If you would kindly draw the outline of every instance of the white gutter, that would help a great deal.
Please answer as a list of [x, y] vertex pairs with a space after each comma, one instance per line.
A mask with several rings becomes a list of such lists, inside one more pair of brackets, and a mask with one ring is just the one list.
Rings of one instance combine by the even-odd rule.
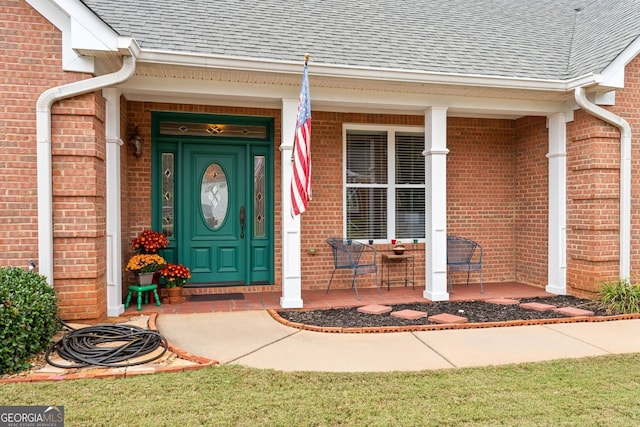
[[630, 276], [630, 260], [631, 244], [630, 242], [631, 230], [631, 127], [627, 121], [611, 112], [588, 101], [586, 97], [584, 88], [580, 87], [575, 88], [575, 100], [580, 107], [592, 115], [618, 128], [621, 134], [620, 141], [620, 243], [619, 277], [627, 280]]
[[38, 251], [39, 273], [45, 276], [49, 284], [53, 286], [53, 215], [51, 137], [51, 109], [54, 103], [60, 100], [91, 92], [121, 83], [129, 79], [135, 74], [136, 62], [134, 56], [123, 56], [123, 63], [121, 69], [113, 73], [92, 78], [48, 89], [39, 96], [36, 106], [37, 165], [38, 213]]

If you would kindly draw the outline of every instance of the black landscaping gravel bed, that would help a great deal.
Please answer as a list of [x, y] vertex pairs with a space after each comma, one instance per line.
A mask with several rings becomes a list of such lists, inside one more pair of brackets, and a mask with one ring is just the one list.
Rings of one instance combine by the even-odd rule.
[[[408, 309], [426, 312], [428, 316], [445, 313], [466, 317], [469, 323], [498, 322], [521, 320], [567, 318], [563, 315], [550, 310], [542, 312], [523, 308], [516, 304], [512, 305], [502, 305], [478, 301], [464, 301], [458, 302], [444, 301], [442, 302], [416, 303], [392, 305], [393, 311]], [[378, 315], [359, 313], [356, 306], [351, 308], [302, 311], [286, 310], [277, 312], [282, 318], [292, 322], [321, 327], [338, 327], [347, 328], [430, 325], [435, 323], [427, 321], [427, 317], [415, 320], [407, 320], [393, 317], [388, 313]], [[553, 305], [559, 308], [564, 307], [575, 307], [589, 310], [594, 312], [596, 316], [609, 316], [617, 313], [611, 313], [600, 307], [598, 303], [587, 299], [580, 299], [570, 296], [554, 296], [549, 297], [522, 298], [519, 303], [534, 302]]]

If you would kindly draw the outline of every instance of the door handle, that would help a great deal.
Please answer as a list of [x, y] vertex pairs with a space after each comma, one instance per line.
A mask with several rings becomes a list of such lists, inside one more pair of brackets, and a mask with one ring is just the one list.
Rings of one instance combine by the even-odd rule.
[[239, 218], [241, 229], [240, 238], [243, 239], [244, 237], [245, 216], [245, 209], [243, 205], [240, 209], [239, 214]]

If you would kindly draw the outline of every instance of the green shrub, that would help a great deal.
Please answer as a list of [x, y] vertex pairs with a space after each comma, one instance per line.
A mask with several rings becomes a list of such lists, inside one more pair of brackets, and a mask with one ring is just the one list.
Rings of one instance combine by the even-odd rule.
[[0, 268], [0, 374], [13, 373], [29, 368], [29, 359], [36, 354], [46, 349], [58, 327], [57, 314], [57, 300], [54, 290], [46, 281], [44, 276], [15, 267]]
[[627, 279], [619, 279], [618, 281], [606, 282], [602, 284], [599, 294], [601, 303], [608, 311], [621, 314], [640, 313], [640, 284], [636, 283], [632, 283]]

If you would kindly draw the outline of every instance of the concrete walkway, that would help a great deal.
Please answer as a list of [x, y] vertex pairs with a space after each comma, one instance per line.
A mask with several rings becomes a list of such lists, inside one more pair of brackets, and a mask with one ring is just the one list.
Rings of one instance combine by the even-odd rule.
[[276, 321], [265, 311], [246, 311], [242, 312], [188, 314], [160, 314], [157, 319], [158, 330], [173, 344], [192, 354], [216, 360], [223, 364], [237, 364], [256, 368], [295, 371], [362, 372], [389, 371], [411, 371], [506, 364], [603, 355], [640, 352], [640, 340], [635, 339], [640, 332], [640, 319], [586, 323], [576, 323], [473, 329], [366, 334], [335, 334], [307, 331], [285, 326]]

